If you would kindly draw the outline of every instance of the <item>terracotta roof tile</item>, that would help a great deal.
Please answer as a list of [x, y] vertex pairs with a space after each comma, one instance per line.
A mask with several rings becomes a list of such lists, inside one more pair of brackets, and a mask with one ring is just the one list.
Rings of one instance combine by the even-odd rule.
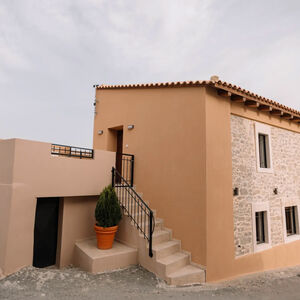
[[213, 81], [207, 81], [203, 80], [205, 81], [180, 81], [174, 82], [154, 83], [148, 83], [134, 84], [114, 85], [101, 85], [97, 86], [97, 89], [117, 89], [136, 88], [146, 88], [161, 87], [184, 86], [196, 86], [201, 85], [208, 84]]
[[300, 117], [300, 112], [292, 108], [286, 106], [275, 101], [256, 94], [238, 86], [224, 81], [218, 80], [199, 80], [195, 81], [179, 81], [175, 82], [155, 83], [126, 84], [122, 85], [101, 85], [97, 86], [97, 89], [120, 89], [143, 88], [156, 88], [179, 87], [188, 87], [201, 86], [205, 86], [205, 85], [214, 87], [218, 89], [222, 89], [234, 91], [246, 97], [250, 97], [254, 100], [258, 100], [261, 104], [271, 105], [272, 107], [284, 110]]

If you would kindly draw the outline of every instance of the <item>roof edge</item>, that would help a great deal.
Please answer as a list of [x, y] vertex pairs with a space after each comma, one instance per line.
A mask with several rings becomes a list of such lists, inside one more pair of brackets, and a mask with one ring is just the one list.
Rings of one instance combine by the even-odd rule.
[[210, 86], [217, 89], [218, 94], [222, 96], [229, 97], [234, 102], [243, 102], [246, 106], [251, 107], [255, 107], [259, 110], [263, 111], [267, 111], [274, 115], [277, 115], [285, 119], [292, 120], [300, 123], [300, 111], [289, 107], [272, 100], [259, 95], [249, 91], [236, 85], [223, 81], [219, 80], [217, 76], [212, 76], [210, 80], [184, 81], [157, 83], [124, 84], [122, 85], [104, 85], [104, 84], [96, 86], [96, 89], [102, 90], [111, 89], [134, 89], [157, 88], [174, 88], [206, 86]]

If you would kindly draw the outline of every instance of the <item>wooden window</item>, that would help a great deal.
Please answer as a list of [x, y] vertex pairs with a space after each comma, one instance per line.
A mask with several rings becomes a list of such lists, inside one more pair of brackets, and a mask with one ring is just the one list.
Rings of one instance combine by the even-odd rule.
[[266, 243], [266, 225], [267, 227], [266, 220], [266, 211], [258, 211], [260, 212], [255, 212], [256, 230], [256, 243], [259, 244]]
[[272, 155], [271, 136], [271, 127], [264, 124], [263, 124], [256, 122], [255, 125], [255, 138], [256, 150], [257, 170], [258, 172], [273, 173]]
[[285, 207], [286, 226], [287, 237], [288, 236], [289, 236], [297, 234], [298, 230], [297, 225], [298, 222], [297, 217], [297, 207], [295, 206], [288, 206], [290, 207]]
[[260, 168], [269, 168], [268, 150], [267, 148], [268, 146], [268, 136], [264, 134], [259, 133], [258, 135], [259, 141], [259, 156]]

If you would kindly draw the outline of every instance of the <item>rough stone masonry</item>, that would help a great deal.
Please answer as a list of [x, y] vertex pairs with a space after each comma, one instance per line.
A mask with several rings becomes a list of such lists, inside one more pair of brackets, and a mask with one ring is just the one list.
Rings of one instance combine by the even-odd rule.
[[[239, 187], [239, 195], [233, 197], [234, 209], [234, 226], [235, 256], [245, 255], [253, 252], [253, 244], [252, 229], [253, 224], [252, 215], [252, 203], [268, 202], [269, 206], [271, 237], [271, 245], [274, 246], [284, 242], [284, 222], [283, 207], [293, 205], [298, 205], [300, 197], [300, 134], [290, 131], [270, 126], [271, 134], [271, 145], [273, 169], [272, 173], [257, 172], [255, 121], [232, 115], [231, 120], [232, 152], [233, 187]], [[273, 191], [275, 187], [279, 190], [277, 196]]]

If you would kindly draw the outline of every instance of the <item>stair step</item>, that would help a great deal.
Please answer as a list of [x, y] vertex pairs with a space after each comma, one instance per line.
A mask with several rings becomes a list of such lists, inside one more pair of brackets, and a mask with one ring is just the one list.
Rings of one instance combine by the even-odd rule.
[[167, 276], [167, 282], [172, 285], [187, 285], [204, 283], [205, 281], [205, 271], [195, 266], [192, 265], [188, 265], [172, 273]]
[[[118, 194], [120, 195], [117, 195], [120, 200], [122, 200], [127, 201], [127, 200], [131, 201], [131, 198], [133, 202], [134, 201], [133, 199], [135, 196], [137, 200], [138, 197], [136, 197], [135, 193], [126, 191], [122, 192], [122, 191]], [[141, 193], [136, 193], [141, 199], [142, 197], [142, 199], [148, 206], [147, 201], [146, 202], [143, 198], [143, 194]]]
[[[145, 268], [153, 272], [162, 279], [164, 279], [168, 284], [178, 286], [190, 285], [204, 283], [205, 281], [205, 270], [191, 264], [191, 257], [189, 253], [181, 251], [181, 242], [177, 240], [172, 240], [172, 229], [164, 228], [163, 219], [156, 218], [156, 211], [152, 209], [155, 220], [155, 227], [152, 238], [152, 242], [153, 258], [151, 259], [142, 260], [141, 263]], [[147, 237], [148, 237], [149, 227], [149, 218], [145, 216], [144, 212], [139, 211], [136, 203], [124, 188], [119, 188], [119, 198], [130, 212], [128, 213], [123, 209], [124, 216], [133, 217], [141, 228], [139, 230], [139, 236], [145, 239], [145, 243], [142, 244], [148, 256], [149, 244], [143, 233], [140, 230], [145, 231]], [[137, 193], [142, 199], [143, 193]], [[132, 219], [131, 224], [137, 226]], [[150, 207], [149, 202], [145, 201], [144, 202]], [[141, 222], [141, 215], [144, 217]]]
[[[124, 215], [128, 215], [130, 214], [134, 217], [136, 218], [137, 217], [141, 215], [141, 211], [139, 210], [138, 212], [136, 209], [136, 211], [133, 209], [134, 210], [130, 210], [130, 207], [127, 207], [127, 210], [130, 212], [128, 212], [124, 210]], [[152, 210], [153, 212], [153, 216], [156, 217], [156, 210]], [[145, 212], [143, 210], [142, 212], [142, 216], [145, 216]]]
[[[163, 228], [163, 219], [159, 218], [156, 218], [155, 221], [155, 231], [162, 230]], [[145, 223], [146, 225], [147, 227], [148, 225], [148, 221], [147, 219]], [[138, 222], [138, 223], [143, 225], [144, 227], [144, 222]]]
[[179, 251], [180, 249], [180, 241], [175, 240], [172, 240], [165, 242], [155, 245], [153, 245], [153, 249], [154, 255], [157, 260], [165, 257]]
[[154, 232], [152, 237], [152, 241], [153, 245], [154, 245], [167, 241], [169, 241], [171, 237], [171, 235], [170, 231], [164, 230], [158, 230]]
[[186, 266], [190, 263], [190, 257], [188, 254], [181, 252], [177, 252], [173, 254], [157, 260], [157, 262], [163, 265], [164, 266], [165, 274], [168, 275]]
[[137, 192], [128, 191], [124, 189], [124, 190], [121, 189], [120, 191], [116, 191], [117, 195], [120, 200], [129, 200], [133, 197], [136, 197], [137, 198], [135, 194], [137, 194], [148, 206], [147, 200], [146, 202], [143, 198], [143, 193]]
[[[115, 188], [114, 186], [115, 190], [121, 189], [125, 189], [123, 185], [122, 187], [115, 186]], [[133, 185], [131, 188], [136, 191], [136, 185]]]
[[[158, 231], [164, 230], [163, 229], [163, 220], [161, 219], [156, 219], [155, 222], [155, 226], [153, 234], [157, 232]], [[144, 226], [144, 223], [142, 223], [142, 229], [147, 228], [146, 230], [148, 230], [148, 222], [146, 222]], [[133, 225], [133, 223], [135, 222], [131, 221]], [[148, 235], [148, 232], [147, 233]]]
[[[134, 201], [130, 202], [132, 201], [128, 201], [126, 200], [122, 201], [122, 198], [120, 202], [119, 200], [120, 205], [123, 206], [127, 207], [128, 209], [135, 210], [137, 211], [138, 209], [138, 203]], [[148, 207], [149, 207], [149, 204], [146, 202], [145, 202]], [[144, 205], [143, 206], [144, 208]]]
[[155, 225], [154, 234], [156, 231], [163, 230], [163, 219], [159, 218], [155, 218]]

